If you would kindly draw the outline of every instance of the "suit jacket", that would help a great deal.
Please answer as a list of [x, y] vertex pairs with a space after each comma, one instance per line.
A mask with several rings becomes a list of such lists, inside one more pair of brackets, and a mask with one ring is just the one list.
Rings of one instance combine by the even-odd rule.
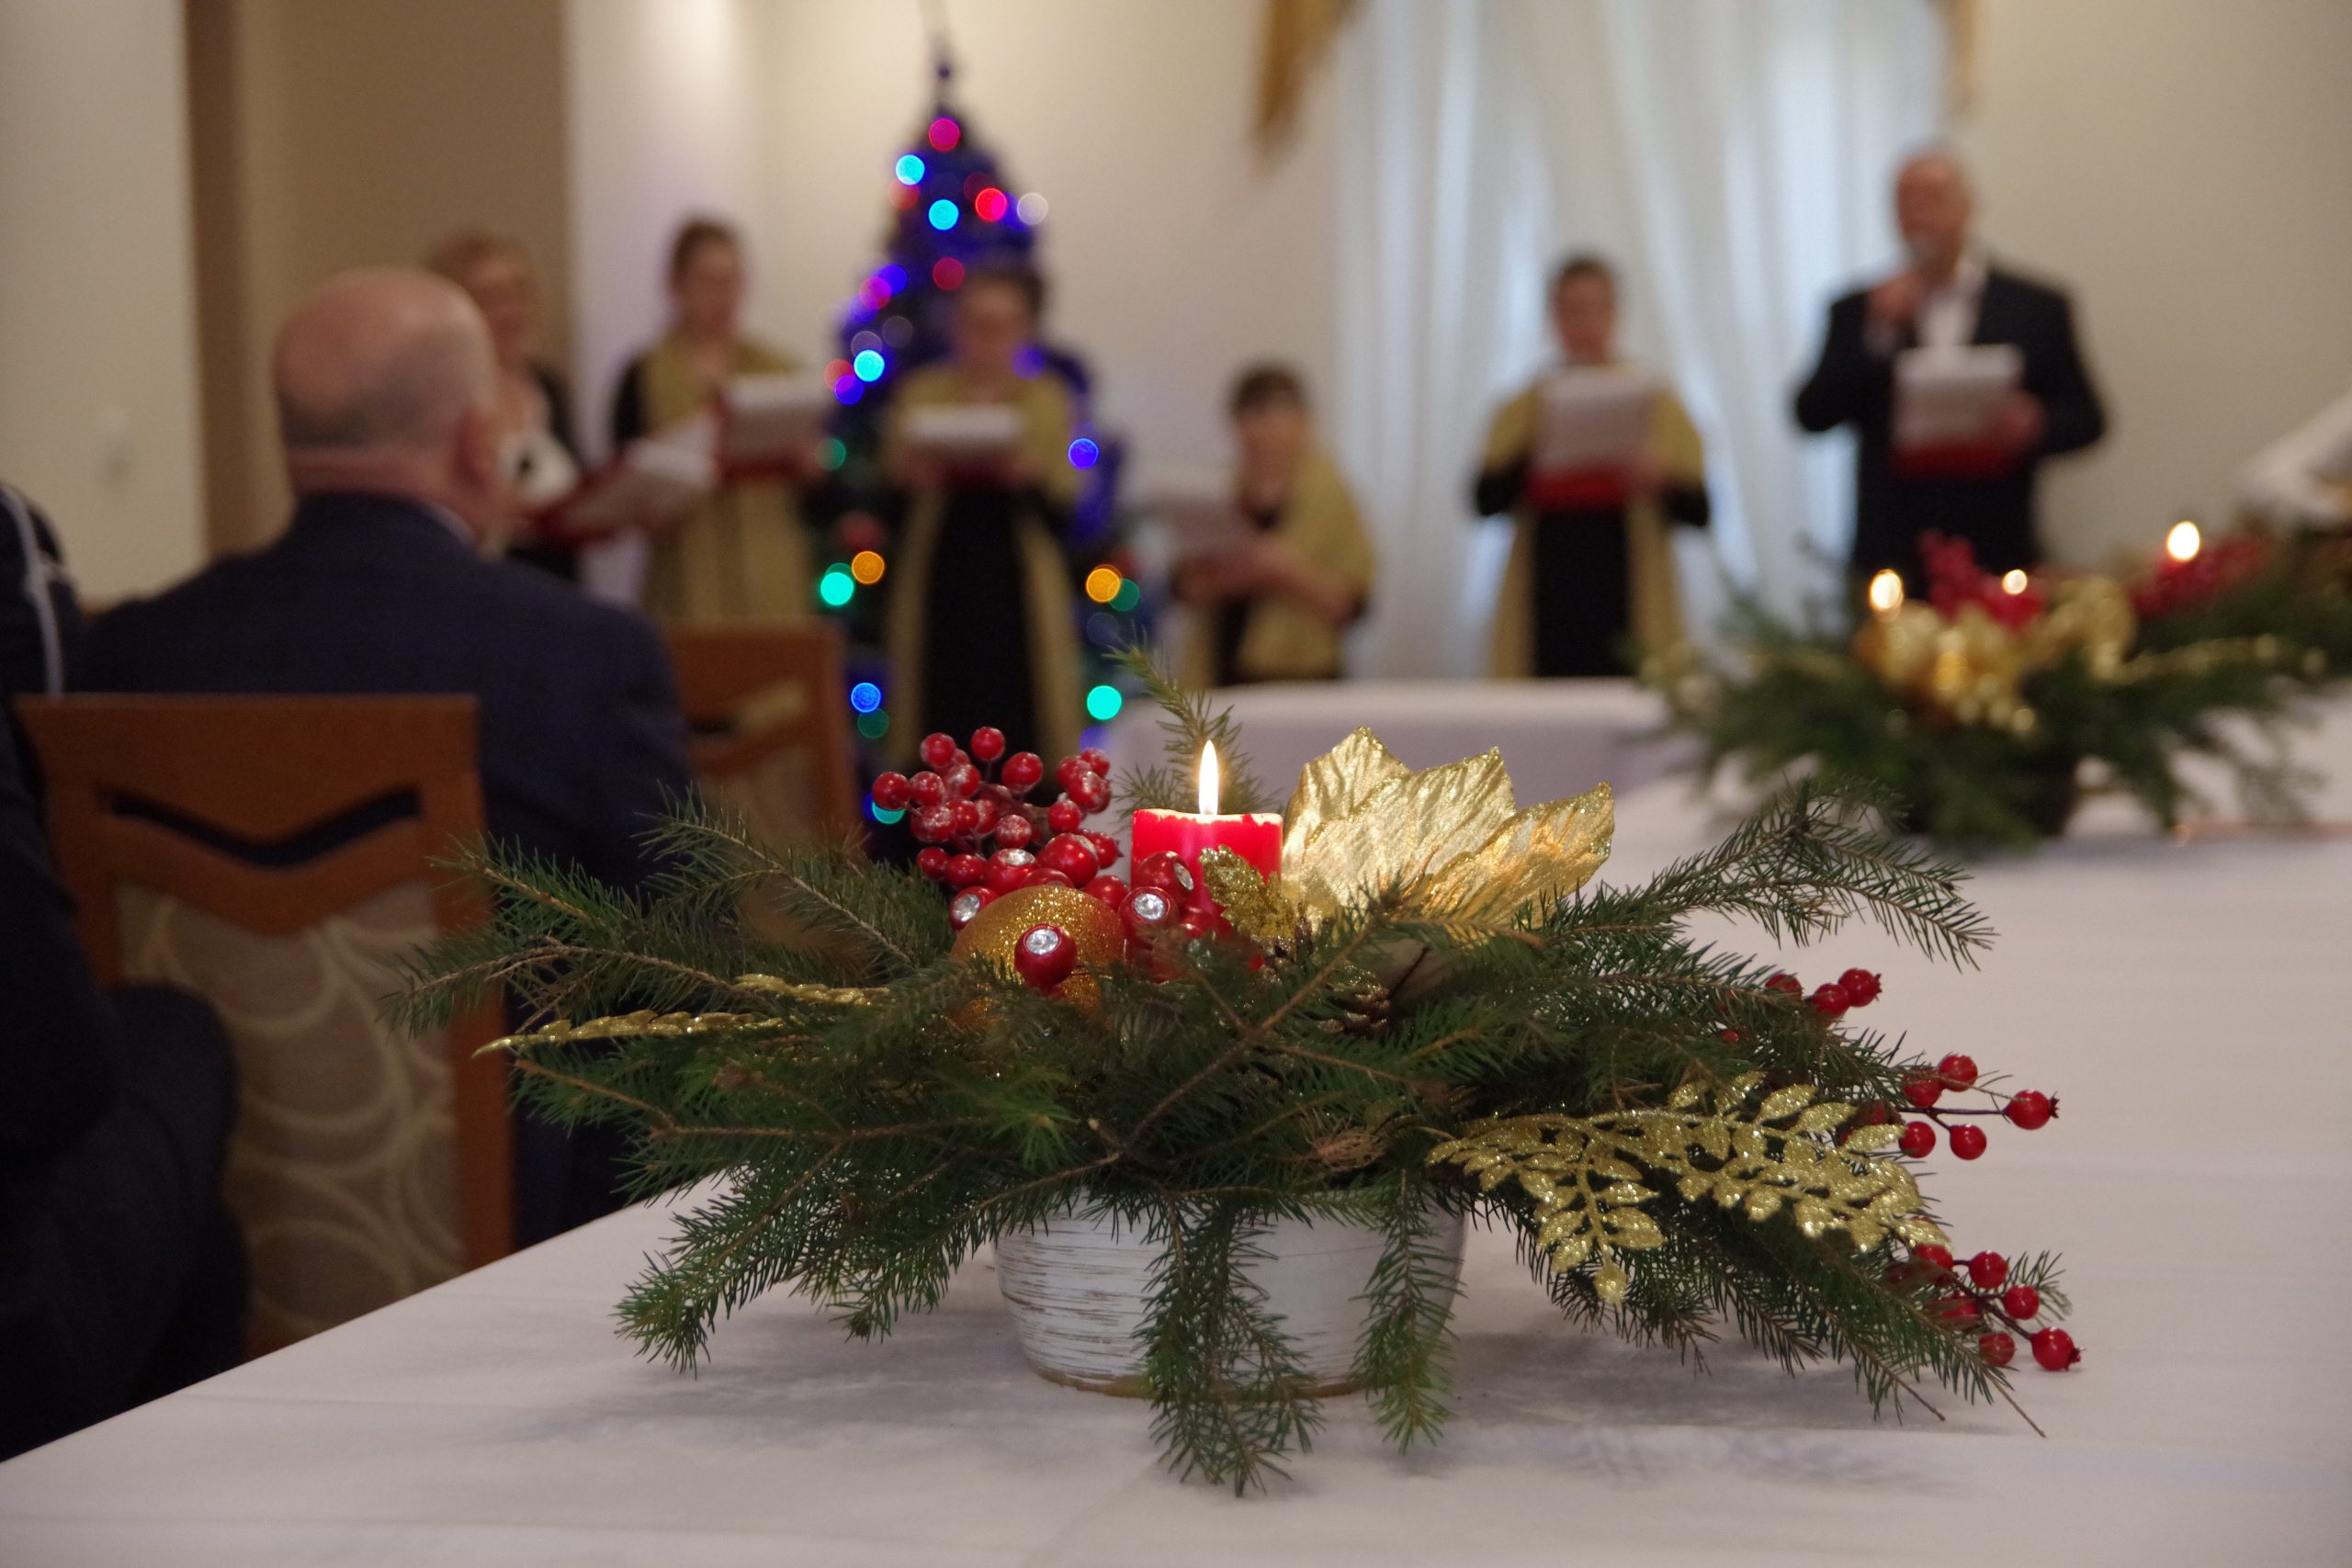
[[[1930, 529], [1971, 540], [1981, 566], [1995, 571], [2030, 567], [2039, 560], [2032, 488], [2041, 458], [2090, 446], [2105, 433], [2105, 414], [2077, 344], [2068, 297], [2062, 291], [1995, 266], [1987, 271], [1972, 343], [2014, 344], [2024, 356], [2022, 389], [2041, 400], [2047, 423], [2041, 442], [2012, 470], [1995, 479], [1910, 478], [1895, 473], [1891, 463], [1894, 355], [1873, 353], [1866, 338], [1867, 291], [1851, 292], [1832, 305], [1819, 361], [1794, 400], [1795, 417], [1805, 430], [1817, 433], [1848, 423], [1856, 429], [1856, 525], [1850, 564], [1859, 575], [1893, 566], [1916, 588], [1921, 581], [1917, 536]], [[1917, 337], [1907, 333], [1898, 348], [1913, 347]]]
[[481, 559], [435, 511], [404, 498], [345, 493], [305, 498], [286, 535], [264, 549], [220, 561], [169, 592], [114, 608], [93, 628], [88, 684], [98, 691], [202, 694], [474, 694], [481, 703], [480, 758], [488, 829], [493, 839], [582, 868], [614, 886], [636, 887], [652, 868], [636, 839], [689, 784], [684, 723], [666, 649], [651, 625], [635, 613], [585, 599], [573, 589], [524, 566]]

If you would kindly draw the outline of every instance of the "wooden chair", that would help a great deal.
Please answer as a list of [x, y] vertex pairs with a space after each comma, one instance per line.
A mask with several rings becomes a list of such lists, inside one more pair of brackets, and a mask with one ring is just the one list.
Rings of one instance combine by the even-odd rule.
[[853, 830], [858, 817], [840, 629], [827, 623], [800, 627], [673, 627], [667, 635], [684, 713], [694, 732], [689, 756], [705, 792], [743, 811], [755, 829], [774, 844], [838, 839]]
[[18, 710], [44, 775], [51, 840], [93, 964], [103, 981], [164, 980], [205, 996], [221, 1014], [238, 1048], [242, 1099], [226, 1184], [252, 1258], [254, 1345], [274, 1348], [511, 1251], [512, 1174], [504, 1066], [477, 1050], [503, 1031], [499, 1006], [482, 1007], [431, 1041], [405, 1037], [380, 1021], [378, 1005], [394, 983], [390, 964], [417, 942], [484, 918], [479, 893], [430, 863], [482, 832], [474, 697], [81, 697], [24, 702]]

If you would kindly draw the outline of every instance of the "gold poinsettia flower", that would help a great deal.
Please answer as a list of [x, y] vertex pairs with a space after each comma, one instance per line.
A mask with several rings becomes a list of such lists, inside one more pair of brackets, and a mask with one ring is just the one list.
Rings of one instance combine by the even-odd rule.
[[1287, 808], [1280, 887], [1283, 899], [1312, 922], [1363, 904], [1385, 888], [1401, 888], [1411, 907], [1436, 917], [1470, 921], [1503, 921], [1530, 903], [1571, 894], [1592, 876], [1611, 852], [1614, 799], [1606, 783], [1578, 795], [1520, 810], [1498, 750], [1416, 773], [1367, 729], [1358, 728], [1331, 751], [1307, 764]]

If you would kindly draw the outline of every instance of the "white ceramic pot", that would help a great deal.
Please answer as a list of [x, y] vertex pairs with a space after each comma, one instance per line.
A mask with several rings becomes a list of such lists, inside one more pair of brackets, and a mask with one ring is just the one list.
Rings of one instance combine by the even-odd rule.
[[[1072, 1213], [1053, 1218], [1031, 1231], [1007, 1235], [995, 1245], [999, 1280], [1025, 1359], [1046, 1380], [1094, 1392], [1131, 1396], [1142, 1394], [1140, 1330], [1158, 1250], [1140, 1226]], [[1279, 1315], [1317, 1396], [1352, 1392], [1357, 1386], [1350, 1376], [1365, 1316], [1364, 1296], [1385, 1242], [1381, 1231], [1327, 1220], [1313, 1224], [1284, 1219], [1252, 1238], [1264, 1258], [1249, 1268], [1250, 1278], [1266, 1293], [1268, 1309]], [[1458, 1280], [1463, 1243], [1462, 1221], [1442, 1218], [1429, 1251], [1450, 1281]]]

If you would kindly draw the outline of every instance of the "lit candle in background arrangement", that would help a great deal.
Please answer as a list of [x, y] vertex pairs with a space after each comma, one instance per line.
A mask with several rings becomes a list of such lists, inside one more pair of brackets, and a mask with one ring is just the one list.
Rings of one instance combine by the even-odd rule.
[[1175, 852], [1193, 874], [1196, 903], [1206, 904], [1209, 900], [1200, 875], [1200, 855], [1209, 848], [1223, 848], [1232, 852], [1271, 881], [1280, 873], [1283, 818], [1276, 813], [1219, 814], [1220, 779], [1214, 744], [1205, 746], [1199, 767], [1198, 813], [1192, 814], [1147, 808], [1134, 811], [1131, 827], [1133, 863], [1139, 867], [1149, 856], [1165, 852]]
[[2165, 570], [2176, 571], [2195, 560], [2201, 549], [2201, 532], [2193, 521], [2183, 520], [2169, 529], [2165, 544]]
[[1871, 578], [1868, 586], [1867, 596], [1871, 611], [1882, 618], [1893, 615], [1904, 605], [1905, 595], [1901, 575], [1893, 570], [1882, 570]]

